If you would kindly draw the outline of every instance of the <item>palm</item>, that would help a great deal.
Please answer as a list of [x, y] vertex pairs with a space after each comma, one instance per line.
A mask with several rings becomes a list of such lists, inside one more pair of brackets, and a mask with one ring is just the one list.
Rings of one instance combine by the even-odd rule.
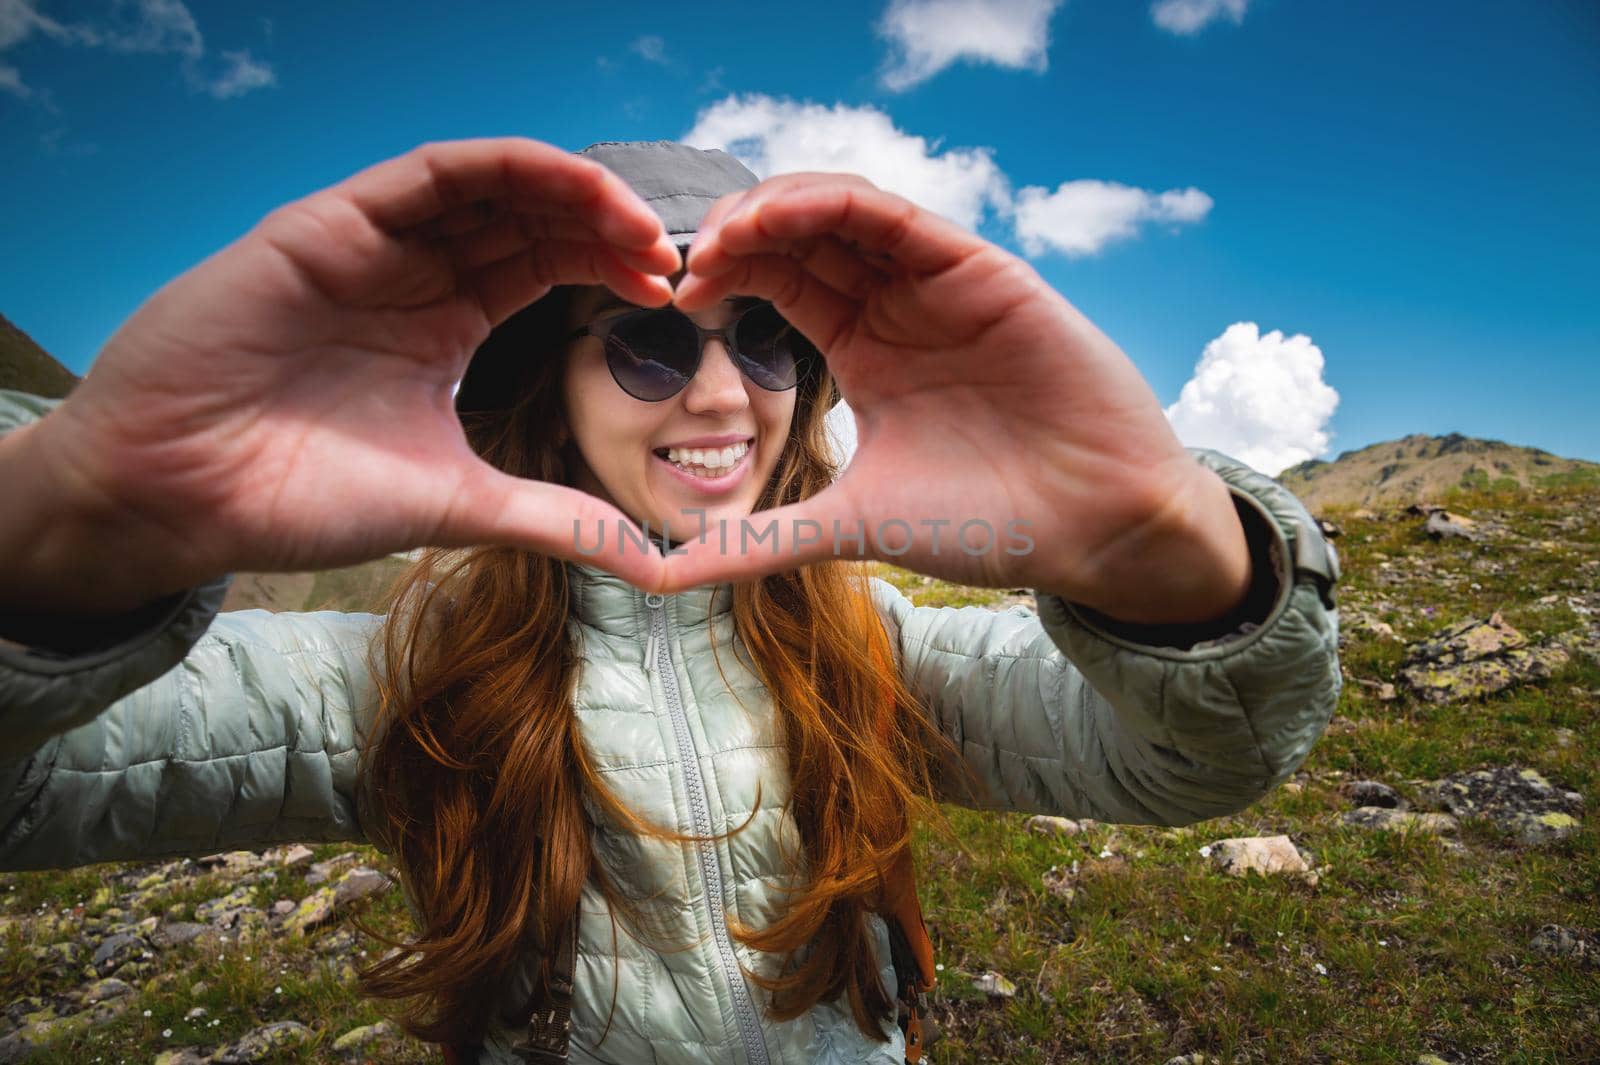
[[[77, 484], [136, 538], [164, 539], [175, 570], [190, 580], [235, 568], [275, 571], [337, 566], [424, 544], [516, 543], [560, 554], [572, 540], [572, 521], [614, 520], [605, 504], [568, 488], [508, 478], [474, 456], [454, 412], [452, 388], [490, 328], [558, 283], [607, 283], [632, 301], [661, 303], [671, 294], [663, 278], [679, 261], [657, 218], [623, 184], [593, 164], [533, 141], [509, 140], [429, 146], [271, 214], [246, 236], [165, 287], [119, 330], [52, 424], [49, 453], [64, 481]], [[641, 583], [653, 579], [660, 559], [619, 559]]]
[[[868, 529], [867, 553], [937, 577], [986, 586], [1026, 585], [1070, 589], [1088, 584], [1095, 559], [1163, 498], [1187, 485], [1192, 466], [1144, 380], [1116, 346], [1017, 258], [899, 199], [837, 176], [815, 175], [772, 180], [745, 195], [758, 201], [720, 203], [688, 259], [692, 274], [678, 289], [679, 306], [692, 307], [730, 290], [765, 295], [818, 344], [857, 419], [857, 453], [839, 482], [810, 501], [776, 512], [781, 533], [797, 518]], [[776, 569], [770, 556], [718, 557], [703, 548], [670, 560], [674, 584]], [[802, 560], [835, 557], [827, 537]], [[1008, 533], [1008, 521], [1036, 543]], [[955, 539], [965, 521], [967, 549]]]

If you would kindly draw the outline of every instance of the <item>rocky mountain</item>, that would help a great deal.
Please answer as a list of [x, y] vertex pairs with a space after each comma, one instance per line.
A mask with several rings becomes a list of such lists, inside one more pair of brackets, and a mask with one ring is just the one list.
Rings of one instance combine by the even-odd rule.
[[1312, 460], [1284, 470], [1277, 479], [1313, 508], [1360, 507], [1444, 500], [1446, 493], [1458, 488], [1477, 489], [1533, 488], [1573, 482], [1600, 483], [1600, 464], [1558, 457], [1546, 451], [1452, 433], [1441, 437], [1416, 434], [1342, 453], [1334, 461]]

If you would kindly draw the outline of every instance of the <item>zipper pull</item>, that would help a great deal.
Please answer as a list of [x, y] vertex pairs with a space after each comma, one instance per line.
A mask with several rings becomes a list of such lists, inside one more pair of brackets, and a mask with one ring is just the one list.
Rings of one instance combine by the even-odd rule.
[[[647, 674], [653, 672], [657, 669], [656, 660], [658, 645], [653, 615], [650, 626], [650, 634], [646, 647], [644, 667]], [[648, 593], [645, 597], [645, 604], [652, 614], [661, 609], [664, 603], [664, 597], [657, 593]]]

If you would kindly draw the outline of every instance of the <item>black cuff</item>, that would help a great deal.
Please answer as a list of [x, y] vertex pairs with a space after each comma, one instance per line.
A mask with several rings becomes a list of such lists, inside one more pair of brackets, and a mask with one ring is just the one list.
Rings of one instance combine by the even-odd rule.
[[65, 660], [115, 647], [140, 633], [160, 629], [180, 610], [193, 593], [195, 589], [181, 589], [173, 593], [118, 615], [86, 618], [67, 615], [45, 615], [0, 611], [0, 638], [20, 645], [31, 656], [54, 660]]
[[1276, 533], [1258, 507], [1247, 502], [1239, 489], [1232, 489], [1231, 496], [1246, 536], [1252, 568], [1250, 588], [1240, 605], [1227, 615], [1209, 622], [1186, 624], [1138, 624], [1112, 618], [1080, 603], [1072, 602], [1072, 607], [1086, 620], [1109, 633], [1127, 641], [1152, 646], [1173, 647], [1186, 650], [1200, 643], [1246, 632], [1245, 624], [1262, 625], [1273, 610], [1280, 590], [1279, 560], [1275, 559], [1273, 549], [1277, 539]]

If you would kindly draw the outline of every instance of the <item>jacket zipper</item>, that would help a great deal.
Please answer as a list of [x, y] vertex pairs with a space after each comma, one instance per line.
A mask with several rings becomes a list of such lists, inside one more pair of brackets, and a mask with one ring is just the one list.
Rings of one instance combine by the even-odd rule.
[[[703, 774], [681, 699], [668, 639], [664, 597], [652, 592], [644, 598], [650, 614], [650, 634], [646, 652], [646, 670], [656, 670], [666, 696], [693, 814], [695, 835], [707, 837], [713, 833]], [[744, 975], [738, 964], [722, 907], [723, 893], [719, 861], [712, 842], [702, 840], [695, 843], [705, 889], [705, 896], [721, 969], [729, 987], [734, 1013], [750, 1065], [771, 1065], [759, 1019]]]

